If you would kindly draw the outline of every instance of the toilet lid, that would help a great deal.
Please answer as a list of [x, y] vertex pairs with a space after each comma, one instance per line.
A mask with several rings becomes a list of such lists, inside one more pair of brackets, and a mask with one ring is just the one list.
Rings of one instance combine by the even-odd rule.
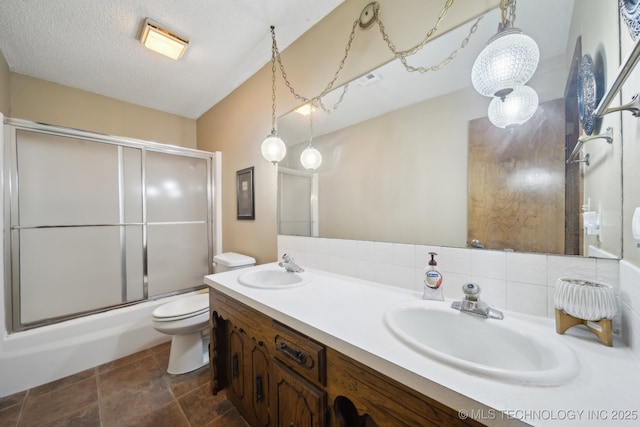
[[158, 307], [152, 313], [153, 317], [160, 318], [188, 317], [188, 315], [199, 314], [197, 313], [207, 311], [209, 307], [209, 296], [207, 292], [199, 294], [181, 297], [171, 302]]

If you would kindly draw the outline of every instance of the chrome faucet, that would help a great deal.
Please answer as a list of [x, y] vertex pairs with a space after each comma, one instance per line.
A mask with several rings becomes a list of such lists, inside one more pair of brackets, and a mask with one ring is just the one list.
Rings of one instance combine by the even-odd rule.
[[465, 298], [461, 301], [454, 301], [451, 305], [452, 308], [471, 314], [486, 318], [490, 318], [502, 320], [504, 316], [502, 312], [496, 309], [489, 307], [489, 305], [483, 301], [479, 301], [480, 287], [474, 283], [467, 283], [462, 287]]
[[286, 271], [291, 272], [302, 272], [305, 270], [304, 269], [297, 265], [294, 261], [293, 257], [289, 256], [288, 254], [284, 254], [282, 258], [282, 261], [277, 264], [281, 267], [285, 268]]

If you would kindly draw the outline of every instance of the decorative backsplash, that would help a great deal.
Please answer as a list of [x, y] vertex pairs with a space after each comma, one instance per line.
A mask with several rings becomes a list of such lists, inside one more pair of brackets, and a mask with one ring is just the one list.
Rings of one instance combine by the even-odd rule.
[[436, 252], [437, 268], [442, 274], [445, 298], [461, 299], [463, 295], [461, 287], [468, 282], [476, 282], [482, 289], [481, 298], [494, 307], [531, 315], [554, 318], [554, 293], [556, 281], [559, 277], [573, 277], [609, 283], [616, 289], [620, 310], [613, 322], [614, 333], [623, 335], [640, 360], [640, 269], [618, 259], [609, 259], [442, 247], [354, 240], [331, 239], [278, 235], [278, 258], [287, 253], [294, 257], [298, 265], [422, 292], [424, 269], [427, 265], [429, 252]]

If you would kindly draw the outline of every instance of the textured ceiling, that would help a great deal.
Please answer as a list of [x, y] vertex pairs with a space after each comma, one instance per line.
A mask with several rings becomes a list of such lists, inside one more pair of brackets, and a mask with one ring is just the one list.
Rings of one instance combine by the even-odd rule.
[[[10, 68], [14, 72], [81, 89], [136, 104], [190, 118], [197, 118], [222, 99], [268, 62], [271, 56], [269, 27], [275, 24], [279, 47], [281, 51], [345, 0], [98, 0], [0, 0], [0, 48]], [[137, 38], [142, 24], [147, 16], [190, 40], [189, 49], [180, 61], [174, 61], [144, 48]]]

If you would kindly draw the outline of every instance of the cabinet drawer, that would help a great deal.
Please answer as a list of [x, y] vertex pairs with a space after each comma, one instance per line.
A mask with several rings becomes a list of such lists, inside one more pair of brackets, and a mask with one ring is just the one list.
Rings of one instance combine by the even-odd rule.
[[273, 321], [273, 327], [275, 332], [272, 353], [275, 357], [296, 372], [305, 378], [314, 383], [322, 385], [326, 385], [326, 351], [323, 345], [297, 332], [278, 322]]

